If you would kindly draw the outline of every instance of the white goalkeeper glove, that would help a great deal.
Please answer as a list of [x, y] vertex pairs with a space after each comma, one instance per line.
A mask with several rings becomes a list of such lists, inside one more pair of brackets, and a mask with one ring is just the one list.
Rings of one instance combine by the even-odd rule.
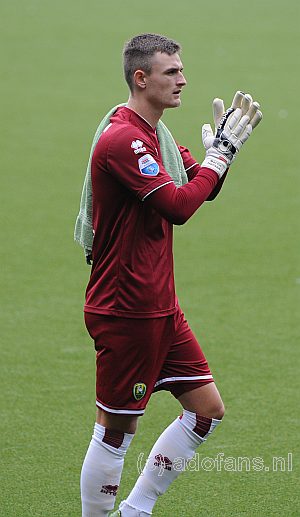
[[225, 112], [225, 109], [223, 100], [218, 98], [213, 99], [212, 107], [214, 123], [214, 132], [209, 124], [205, 124], [202, 128], [202, 135], [203, 145], [207, 151], [213, 144], [215, 137], [216, 132], [222, 118]]
[[204, 146], [206, 150], [206, 156], [201, 166], [209, 168], [213, 170], [221, 177], [235, 158], [241, 147], [249, 137], [252, 131], [262, 119], [262, 115], [257, 102], [253, 102], [251, 95], [238, 91], [235, 95], [230, 108], [222, 116], [221, 113], [224, 108], [223, 102], [220, 98], [213, 101], [213, 107], [214, 121], [218, 126], [214, 134], [209, 124], [205, 124], [202, 128], [202, 138]]

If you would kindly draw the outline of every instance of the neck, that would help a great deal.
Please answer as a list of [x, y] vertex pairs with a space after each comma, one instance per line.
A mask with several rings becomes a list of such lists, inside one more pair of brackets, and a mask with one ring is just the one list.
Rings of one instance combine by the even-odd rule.
[[163, 113], [162, 109], [155, 108], [154, 106], [150, 105], [143, 99], [139, 99], [130, 95], [127, 106], [134, 111], [139, 115], [145, 119], [153, 128], [155, 128]]

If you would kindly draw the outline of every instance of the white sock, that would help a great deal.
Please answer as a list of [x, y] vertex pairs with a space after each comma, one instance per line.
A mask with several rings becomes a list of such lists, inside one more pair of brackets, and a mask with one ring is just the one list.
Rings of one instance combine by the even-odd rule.
[[107, 429], [96, 423], [94, 429], [94, 433], [84, 460], [81, 473], [81, 488], [82, 510], [82, 517], [106, 517], [109, 511], [113, 509], [115, 500], [121, 477], [125, 455], [128, 448], [134, 435]]
[[202, 444], [221, 421], [216, 419], [204, 417], [188, 411], [184, 410], [182, 416], [178, 418], [163, 432], [154, 445], [151, 451], [144, 468], [133, 489], [126, 500], [121, 503], [120, 508], [122, 517], [133, 517], [151, 515], [152, 510], [159, 495], [163, 494], [171, 484], [185, 468], [189, 460], [192, 459], [198, 446]]

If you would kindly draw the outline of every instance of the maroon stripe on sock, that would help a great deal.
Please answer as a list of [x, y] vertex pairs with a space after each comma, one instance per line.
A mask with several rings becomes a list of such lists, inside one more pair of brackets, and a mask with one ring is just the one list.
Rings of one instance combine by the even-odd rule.
[[123, 442], [124, 437], [124, 433], [119, 431], [107, 429], [105, 429], [105, 432], [102, 441], [107, 444], [115, 448], [120, 448]]
[[196, 417], [196, 425], [193, 431], [201, 437], [205, 437], [205, 436], [208, 432], [210, 430], [211, 422], [212, 424], [212, 419], [207, 417], [202, 416], [197, 414]]

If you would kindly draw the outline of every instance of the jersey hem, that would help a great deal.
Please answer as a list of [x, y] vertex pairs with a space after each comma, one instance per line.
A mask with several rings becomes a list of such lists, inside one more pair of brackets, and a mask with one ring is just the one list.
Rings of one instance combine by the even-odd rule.
[[156, 181], [153, 177], [152, 179], [143, 189], [138, 192], [138, 196], [141, 201], [142, 201], [150, 194], [156, 189], [161, 187], [167, 184], [168, 183], [174, 183], [174, 182], [170, 176], [170, 180], [166, 181], [166, 177], [156, 177]]
[[111, 316], [116, 317], [130, 318], [135, 319], [145, 319], [165, 317], [171, 315], [175, 314], [177, 310], [177, 305], [169, 309], [151, 312], [147, 312], [129, 311], [117, 309], [107, 309], [90, 306], [86, 304], [84, 306], [84, 312], [95, 314]]
[[150, 195], [154, 192], [161, 188], [162, 187], [171, 183], [174, 183], [173, 180], [171, 180], [158, 186], [146, 194], [142, 199], [142, 201], [143, 201]]
[[188, 171], [196, 165], [199, 165], [198, 162], [196, 162], [191, 165], [186, 169], [185, 170], [186, 173]]

